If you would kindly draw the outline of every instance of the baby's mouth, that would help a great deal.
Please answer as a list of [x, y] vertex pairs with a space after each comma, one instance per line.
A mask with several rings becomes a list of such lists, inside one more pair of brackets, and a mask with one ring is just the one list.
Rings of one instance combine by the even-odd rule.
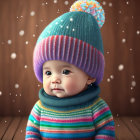
[[63, 89], [55, 88], [51, 90], [60, 91], [65, 91]]

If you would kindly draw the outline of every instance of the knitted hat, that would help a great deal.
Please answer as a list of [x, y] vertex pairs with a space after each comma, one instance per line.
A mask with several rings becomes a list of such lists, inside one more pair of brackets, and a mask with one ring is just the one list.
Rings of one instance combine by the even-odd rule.
[[40, 35], [38, 39], [34, 50], [33, 59], [33, 65], [35, 74], [37, 78], [40, 82], [43, 82], [43, 65], [46, 61], [53, 60], [58, 60], [67, 62], [74, 65], [82, 70], [90, 76], [94, 78], [96, 78], [96, 80], [95, 84], [99, 84], [103, 78], [104, 70], [104, 54], [102, 40], [100, 30], [105, 20], [104, 13], [104, 11], [98, 2], [94, 0], [79, 0], [74, 3], [71, 7], [69, 12], [65, 13], [51, 22], [43, 31]]

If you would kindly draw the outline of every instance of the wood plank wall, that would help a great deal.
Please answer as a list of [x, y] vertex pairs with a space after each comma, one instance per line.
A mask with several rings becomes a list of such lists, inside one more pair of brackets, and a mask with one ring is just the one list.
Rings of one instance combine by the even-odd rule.
[[[28, 115], [31, 109], [35, 103], [38, 99], [38, 92], [42, 85], [42, 84], [38, 82], [34, 74], [32, 63], [33, 50], [37, 39], [42, 30], [54, 19], [64, 13], [69, 11], [70, 6], [76, 0], [56, 0], [57, 3], [54, 3], [54, 0], [1, 0], [0, 3], [0, 115], [2, 116], [9, 115], [13, 116], [18, 115]], [[140, 15], [139, 17], [140, 9], [140, 0], [124, 0], [126, 1], [118, 0], [110, 0], [108, 1], [104, 0], [100, 0], [100, 2], [104, 8], [106, 17], [106, 21], [104, 25], [101, 30], [104, 45], [105, 59], [106, 60], [105, 69], [104, 79], [100, 85], [101, 89], [101, 96], [109, 105], [114, 115], [114, 116], [125, 115], [140, 115], [140, 85], [139, 87], [140, 79], [140, 68], [139, 64], [140, 44]], [[121, 71], [117, 70], [121, 63], [125, 68]], [[16, 52], [16, 58], [11, 60], [11, 54]], [[20, 37], [19, 33], [23, 30], [25, 35], [21, 36]], [[31, 12], [34, 11], [35, 15], [31, 17]], [[68, 1], [68, 5], [65, 4], [65, 1]]]

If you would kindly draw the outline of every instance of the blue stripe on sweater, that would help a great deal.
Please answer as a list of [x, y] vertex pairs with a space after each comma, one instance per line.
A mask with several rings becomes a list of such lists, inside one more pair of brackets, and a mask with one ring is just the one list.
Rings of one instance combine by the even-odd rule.
[[89, 138], [95, 136], [95, 131], [93, 132], [80, 133], [76, 133], [72, 134], [74, 133], [67, 134], [69, 133], [64, 134], [58, 133], [52, 133], [40, 132], [41, 136], [45, 137], [46, 138], [54, 138], [61, 139], [65, 139], [72, 138], [70, 139], [75, 138]]

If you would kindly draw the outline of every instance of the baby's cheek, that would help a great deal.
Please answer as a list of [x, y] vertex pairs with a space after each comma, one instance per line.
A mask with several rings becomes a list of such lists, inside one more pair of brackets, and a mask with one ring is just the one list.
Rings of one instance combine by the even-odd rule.
[[66, 89], [68, 93], [72, 94], [76, 94], [78, 92], [78, 88], [77, 83], [72, 80], [70, 81], [65, 82], [65, 89]]

